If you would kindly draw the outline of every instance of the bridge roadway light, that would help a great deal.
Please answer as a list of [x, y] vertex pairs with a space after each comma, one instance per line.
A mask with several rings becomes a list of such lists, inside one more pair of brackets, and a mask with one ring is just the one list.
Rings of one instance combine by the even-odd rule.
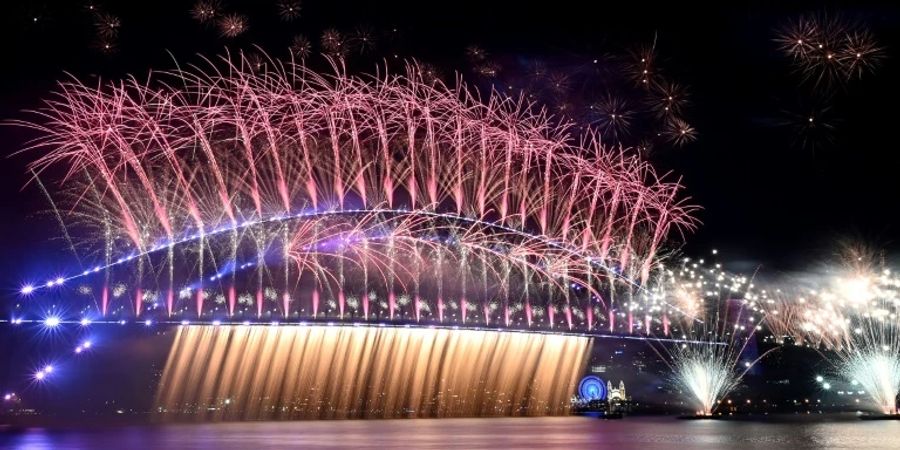
[[44, 321], [44, 325], [51, 328], [60, 325], [60, 318], [56, 316], [48, 316]]

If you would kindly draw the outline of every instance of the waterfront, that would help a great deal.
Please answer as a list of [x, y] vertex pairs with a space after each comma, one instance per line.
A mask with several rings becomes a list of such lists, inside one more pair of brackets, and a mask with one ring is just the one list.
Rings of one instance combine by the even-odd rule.
[[50, 449], [113, 448], [148, 449], [168, 448], [229, 450], [253, 448], [257, 450], [295, 448], [398, 448], [441, 449], [518, 448], [671, 449], [677, 447], [684, 449], [731, 449], [782, 448], [803, 449], [896, 448], [900, 425], [898, 421], [858, 421], [851, 415], [829, 415], [825, 416], [778, 416], [762, 421], [681, 421], [671, 417], [632, 417], [619, 421], [605, 421], [581, 417], [383, 420], [265, 422], [245, 422], [202, 424], [143, 425], [115, 427], [74, 428], [29, 428], [1, 431], [0, 448], [37, 450]]

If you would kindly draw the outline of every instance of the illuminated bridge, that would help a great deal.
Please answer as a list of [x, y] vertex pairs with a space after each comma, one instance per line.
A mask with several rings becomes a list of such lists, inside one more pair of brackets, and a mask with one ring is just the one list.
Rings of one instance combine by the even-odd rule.
[[20, 294], [27, 307], [16, 311], [11, 323], [57, 326], [143, 323], [178, 327], [158, 396], [159, 410], [176, 412], [229, 400], [220, 417], [273, 417], [301, 410], [318, 417], [395, 416], [404, 411], [431, 416], [486, 414], [553, 414], [564, 411], [593, 335], [668, 336], [684, 318], [681, 310], [646, 288], [662, 273], [659, 254], [670, 238], [694, 228], [693, 207], [682, 198], [680, 183], [668, 181], [638, 156], [624, 149], [604, 147], [598, 135], [571, 136], [567, 127], [523, 101], [494, 95], [482, 102], [461, 86], [453, 88], [423, 79], [414, 64], [400, 74], [370, 77], [323, 75], [286, 62], [269, 71], [252, 71], [242, 57], [225, 57], [202, 69], [168, 71], [97, 86], [68, 81], [25, 125], [39, 134], [25, 153], [32, 156], [33, 183], [43, 189], [79, 268], [23, 283]]

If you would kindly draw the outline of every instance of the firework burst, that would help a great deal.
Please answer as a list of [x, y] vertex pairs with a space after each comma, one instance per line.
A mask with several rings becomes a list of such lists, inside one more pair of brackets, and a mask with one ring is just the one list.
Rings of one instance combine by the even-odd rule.
[[191, 15], [194, 20], [204, 24], [211, 24], [221, 15], [221, 3], [216, 0], [201, 0], [197, 2], [191, 10]]
[[828, 88], [875, 71], [884, 57], [883, 48], [876, 40], [871, 32], [862, 24], [848, 21], [842, 17], [823, 14], [802, 16], [777, 32], [775, 40], [783, 54], [790, 58], [793, 68], [815, 87]]
[[335, 29], [328, 29], [323, 32], [320, 41], [323, 52], [328, 55], [337, 58], [341, 58], [345, 56], [348, 51], [348, 47], [346, 39], [343, 33]]
[[239, 14], [228, 14], [221, 17], [217, 23], [220, 35], [227, 38], [234, 38], [244, 33], [248, 28], [246, 16]]
[[120, 19], [116, 16], [106, 13], [97, 13], [95, 16], [95, 27], [99, 36], [105, 39], [114, 39], [118, 36], [121, 25]]
[[671, 143], [677, 146], [682, 146], [697, 139], [697, 135], [696, 131], [692, 126], [682, 119], [673, 117], [667, 121], [663, 134]]
[[292, 21], [297, 19], [300, 17], [301, 9], [301, 2], [298, 0], [281, 0], [276, 4], [279, 17], [285, 21]]
[[297, 35], [292, 38], [292, 41], [290, 47], [291, 54], [295, 56], [294, 57], [302, 59], [308, 58], [311, 54], [312, 50], [312, 45], [306, 37], [302, 35]]

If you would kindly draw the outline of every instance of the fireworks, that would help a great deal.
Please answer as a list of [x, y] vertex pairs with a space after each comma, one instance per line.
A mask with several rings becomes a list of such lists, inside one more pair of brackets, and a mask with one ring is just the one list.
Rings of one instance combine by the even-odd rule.
[[297, 35], [293, 37], [290, 47], [291, 54], [298, 58], [303, 59], [309, 57], [312, 51], [312, 45], [306, 37], [302, 35]]
[[292, 21], [300, 17], [301, 9], [301, 2], [296, 0], [282, 0], [277, 3], [278, 16], [285, 21]]
[[801, 148], [814, 150], [819, 147], [833, 143], [839, 120], [835, 116], [835, 110], [829, 102], [819, 100], [807, 105], [801, 105], [799, 111], [783, 111], [784, 119], [781, 124], [788, 127], [793, 131], [795, 144]]
[[693, 141], [696, 139], [696, 134], [695, 129], [682, 119], [676, 118], [671, 118], [667, 123], [663, 134], [676, 146], [680, 146]]
[[687, 345], [680, 347], [674, 360], [674, 377], [676, 382], [696, 403], [698, 407], [697, 414], [702, 415], [712, 415], [719, 400], [738, 385], [740, 379], [734, 367], [733, 359], [729, 353], [728, 347], [710, 343]]
[[[900, 390], [900, 342], [896, 330], [885, 334], [883, 330], [867, 338], [857, 337], [861, 342], [857, 343], [852, 350], [842, 354], [840, 369], [845, 378], [856, 381], [863, 387], [880, 411], [885, 414], [898, 414], [897, 403], [897, 397]], [[893, 329], [897, 325], [888, 325]], [[885, 325], [880, 323], [879, 328]], [[866, 333], [861, 330], [859, 334]]]
[[57, 165], [70, 172], [61, 184], [61, 201], [70, 200], [66, 221], [82, 238], [77, 245], [104, 262], [78, 276], [65, 277], [54, 289], [74, 278], [96, 277], [97, 288], [84, 290], [108, 313], [116, 279], [126, 276], [123, 289], [136, 315], [160, 301], [167, 314], [242, 314], [271, 317], [322, 316], [472, 322], [529, 326], [597, 328], [617, 301], [612, 291], [637, 289], [658, 265], [657, 253], [671, 235], [693, 228], [692, 207], [680, 198], [680, 184], [660, 179], [644, 160], [604, 146], [590, 134], [576, 146], [567, 131], [521, 102], [496, 96], [478, 103], [463, 86], [452, 90], [433, 80], [424, 81], [414, 66], [406, 74], [368, 79], [313, 73], [299, 65], [264, 65], [258, 72], [242, 59], [223, 61], [225, 69], [158, 74], [160, 81], [113, 83], [101, 89], [70, 82], [33, 127], [44, 135], [34, 146], [42, 151], [31, 167], [38, 173]]
[[372, 52], [375, 48], [376, 44], [375, 33], [370, 27], [360, 26], [352, 33], [351, 41], [356, 50], [361, 54], [366, 54]]
[[791, 59], [794, 69], [815, 86], [829, 87], [834, 84], [862, 77], [864, 74], [872, 72], [878, 67], [883, 56], [883, 50], [869, 30], [860, 24], [849, 22], [840, 17], [821, 14], [802, 17], [791, 23], [779, 32], [775, 40], [779, 45], [780, 51]]
[[333, 29], [329, 29], [324, 31], [320, 39], [323, 52], [333, 57], [342, 57], [346, 54], [347, 50], [346, 40], [344, 36], [340, 31]]
[[596, 129], [608, 145], [620, 145], [642, 154], [648, 154], [651, 148], [682, 146], [696, 139], [697, 131], [687, 120], [689, 100], [688, 89], [662, 73], [659, 68], [654, 44], [625, 56], [614, 53], [564, 58], [553, 56], [545, 59], [525, 58], [515, 55], [495, 55], [477, 46], [467, 47], [465, 55], [475, 78], [484, 82], [483, 90], [501, 89], [507, 92], [522, 92], [530, 101], [553, 112], [556, 117], [569, 121], [579, 130]]
[[839, 373], [849, 381], [861, 385], [880, 411], [886, 414], [897, 414], [896, 398], [900, 388], [900, 333], [897, 310], [900, 306], [900, 280], [890, 270], [880, 268], [871, 252], [853, 249], [844, 255], [843, 268], [821, 275], [808, 275], [792, 283], [790, 289], [776, 291], [773, 296], [759, 302], [768, 312], [767, 323], [777, 342], [783, 342], [784, 337], [790, 337], [798, 344], [825, 349], [827, 355], [832, 356]]
[[765, 320], [765, 312], [758, 303], [766, 297], [765, 291], [758, 292], [749, 277], [728, 273], [718, 264], [708, 264], [703, 260], [683, 258], [680, 265], [660, 270], [660, 278], [650, 296], [658, 300], [657, 305], [683, 321], [676, 324], [673, 334], [686, 340], [677, 346], [651, 342], [651, 346], [672, 371], [672, 383], [690, 398], [697, 408], [696, 414], [706, 416], [713, 414], [719, 402], [740, 383], [744, 373], [764, 357], [765, 353], [751, 361], [745, 361], [742, 373], [738, 365], [749, 343], [754, 341], [756, 332]]
[[95, 25], [98, 35], [106, 39], [112, 39], [117, 38], [121, 24], [120, 19], [113, 15], [105, 13], [98, 13], [95, 17]]
[[221, 13], [221, 3], [215, 0], [199, 0], [194, 6], [191, 11], [191, 16], [200, 23], [207, 24], [211, 24]]
[[218, 26], [219, 32], [223, 37], [232, 38], [236, 37], [244, 33], [247, 29], [247, 20], [246, 16], [239, 14], [227, 14], [218, 20]]
[[726, 314], [731, 306], [727, 301], [718, 305], [722, 312], [706, 318], [706, 322], [694, 321], [693, 326], [685, 334], [688, 340], [672, 348], [660, 343], [651, 343], [655, 351], [669, 366], [672, 371], [672, 383], [684, 393], [696, 406], [696, 415], [707, 416], [712, 415], [718, 405], [740, 382], [746, 372], [767, 354], [766, 352], [751, 361], [745, 361], [741, 369], [738, 365], [749, 343], [755, 339], [754, 334], [760, 321], [751, 321], [753, 325], [749, 328], [741, 323], [748, 318], [743, 317], [744, 307], [739, 308], [740, 312], [735, 315]]
[[632, 124], [634, 114], [625, 100], [612, 96], [607, 96], [604, 100], [590, 108], [595, 111], [596, 117], [595, 123], [603, 130], [614, 138], [615, 140], [620, 141], [629, 134], [629, 129]]

